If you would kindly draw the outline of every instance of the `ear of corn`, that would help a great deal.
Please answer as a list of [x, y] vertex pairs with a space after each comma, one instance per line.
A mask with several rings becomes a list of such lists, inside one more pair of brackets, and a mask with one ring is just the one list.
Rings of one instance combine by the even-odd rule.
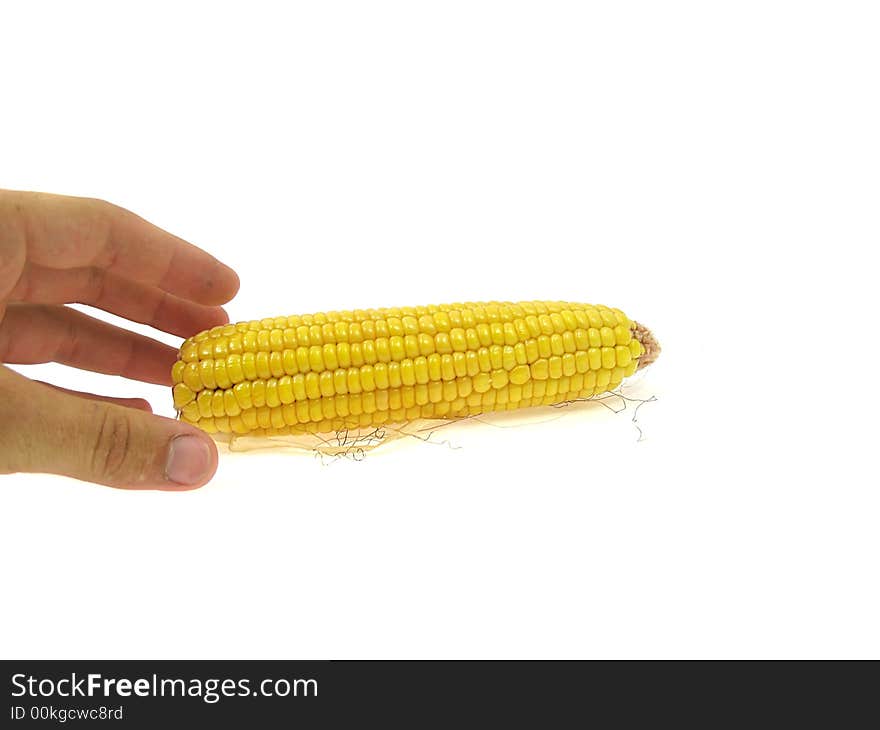
[[653, 360], [659, 350], [649, 332], [618, 309], [597, 305], [545, 301], [473, 303], [319, 313], [231, 324], [200, 333], [184, 342], [172, 371], [174, 404], [182, 419], [209, 432], [262, 435], [335, 431], [429, 418], [457, 418], [488, 412], [551, 404], [589, 397], [615, 388], [640, 366], [640, 360]]

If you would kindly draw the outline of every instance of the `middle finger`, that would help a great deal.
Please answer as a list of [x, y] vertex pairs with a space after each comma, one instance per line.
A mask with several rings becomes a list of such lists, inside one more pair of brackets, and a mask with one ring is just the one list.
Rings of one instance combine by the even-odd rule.
[[228, 317], [223, 307], [202, 305], [172, 295], [155, 287], [144, 285], [97, 268], [52, 269], [28, 263], [16, 286], [8, 297], [12, 301], [46, 304], [80, 303], [93, 306], [124, 318], [182, 337], [188, 337], [200, 331], [228, 322]]
[[177, 350], [162, 343], [101, 321], [67, 307], [47, 305], [10, 304], [0, 325], [0, 361], [12, 364], [29, 364], [55, 362], [87, 370], [163, 385], [171, 385], [171, 368], [177, 358]]

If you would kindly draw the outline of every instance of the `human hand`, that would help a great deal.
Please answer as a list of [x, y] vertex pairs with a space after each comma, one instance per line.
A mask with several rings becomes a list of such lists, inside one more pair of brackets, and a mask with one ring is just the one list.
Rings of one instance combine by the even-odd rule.
[[[170, 370], [177, 357], [175, 348], [93, 318], [63, 305], [70, 303], [86, 304], [184, 338], [229, 320], [221, 306], [238, 291], [239, 281], [235, 272], [201, 250], [117, 206], [98, 200], [0, 190], [0, 363], [27, 364], [53, 361], [82, 369], [171, 386]], [[0, 364], [0, 474], [18, 472], [56, 473], [120, 488], [181, 490], [202, 486], [213, 476], [217, 466], [217, 447], [205, 433], [184, 423], [153, 415], [146, 400], [118, 399], [67, 391], [28, 379]]]

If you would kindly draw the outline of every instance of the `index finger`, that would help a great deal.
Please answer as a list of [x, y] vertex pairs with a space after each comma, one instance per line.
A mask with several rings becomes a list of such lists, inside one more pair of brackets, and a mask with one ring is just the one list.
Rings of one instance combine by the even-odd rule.
[[[218, 305], [229, 301], [239, 289], [239, 279], [234, 271], [203, 250], [151, 224], [128, 210], [100, 200], [44, 194], [0, 191], [0, 216], [8, 216], [19, 233], [19, 245], [25, 246], [25, 259], [37, 265], [58, 269], [92, 266], [104, 269], [129, 279], [153, 286], [182, 298], [207, 305]], [[0, 240], [0, 248], [10, 243]]]

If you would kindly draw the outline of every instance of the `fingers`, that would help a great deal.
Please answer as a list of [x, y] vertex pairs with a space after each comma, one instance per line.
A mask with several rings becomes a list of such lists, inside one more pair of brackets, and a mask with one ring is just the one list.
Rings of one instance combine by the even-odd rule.
[[71, 390], [41, 381], [32, 381], [35, 383], [52, 389], [59, 392], [89, 400], [95, 400], [152, 413], [152, 408], [149, 402], [143, 399], [137, 398], [120, 398], [89, 393]]
[[16, 286], [9, 295], [11, 301], [48, 304], [80, 303], [96, 307], [129, 320], [149, 325], [158, 329], [184, 338], [206, 329], [228, 322], [228, 316], [222, 307], [201, 305], [175, 296], [155, 287], [146, 286], [97, 268], [79, 268], [64, 270], [52, 269], [28, 263]]
[[0, 362], [15, 364], [28, 364], [55, 362], [87, 370], [163, 385], [171, 385], [171, 368], [177, 358], [177, 351], [170, 346], [95, 319], [69, 308], [60, 306], [12, 304], [7, 307], [6, 314], [0, 325]]
[[98, 400], [78, 398], [31, 381], [0, 366], [0, 473], [29, 472], [60, 474], [118, 488], [181, 490], [196, 488], [207, 483], [217, 469], [217, 448], [206, 434], [184, 423]]
[[[0, 249], [9, 260], [20, 258], [17, 249], [25, 245], [27, 262], [52, 269], [96, 267], [143, 284], [157, 287], [178, 297], [207, 305], [217, 305], [229, 301], [238, 290], [239, 280], [234, 271], [207, 253], [122, 208], [97, 200], [33, 193], [6, 191], [0, 194], [0, 219], [5, 221], [0, 231]], [[7, 282], [7, 289], [16, 284]], [[0, 281], [0, 293], [4, 283]]]

